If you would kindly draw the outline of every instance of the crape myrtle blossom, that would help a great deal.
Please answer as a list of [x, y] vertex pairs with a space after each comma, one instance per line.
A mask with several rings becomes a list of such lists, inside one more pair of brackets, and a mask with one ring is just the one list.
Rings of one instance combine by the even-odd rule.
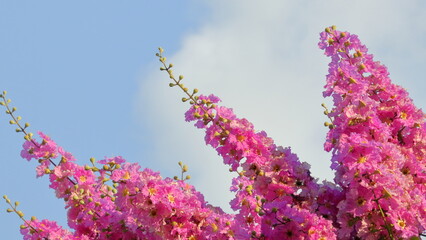
[[173, 75], [172, 64], [167, 65], [161, 49], [157, 55], [173, 82], [168, 86], [181, 88], [187, 96], [182, 101], [190, 101], [191, 107], [185, 114], [185, 120], [194, 122], [195, 126], [205, 131], [205, 143], [215, 149], [236, 176], [233, 180], [230, 190], [235, 192], [235, 198], [229, 203], [236, 214], [225, 214], [220, 208], [209, 205], [201, 194], [185, 181], [183, 177], [186, 167], [182, 167], [182, 179], [162, 178], [159, 173], [128, 162], [121, 157], [112, 157], [97, 161], [91, 159], [91, 165], [79, 166], [71, 154], [65, 151], [46, 135], [40, 132], [41, 142], [37, 141], [24, 131], [29, 125], [21, 126], [4, 96], [5, 92], [0, 97], [12, 118], [11, 124], [18, 124], [17, 132], [24, 132], [26, 141], [20, 156], [28, 160], [35, 159], [40, 163], [36, 168], [37, 177], [49, 175], [50, 187], [55, 190], [56, 196], [63, 199], [68, 210], [68, 224], [72, 231], [66, 230], [49, 220], [23, 219], [23, 213], [17, 210], [5, 195], [4, 199], [11, 207], [7, 211], [16, 213], [25, 221], [20, 230], [25, 239], [186, 239], [194, 240], [211, 239], [260, 239], [264, 240], [297, 239], [325, 240], [336, 239], [418, 239], [426, 230], [426, 131], [425, 114], [414, 106], [405, 89], [391, 83], [386, 67], [375, 61], [356, 35], [336, 30], [333, 25], [321, 33], [319, 46], [331, 60], [323, 97], [332, 96], [334, 103], [333, 109], [324, 111], [331, 122], [324, 124], [330, 128], [323, 148], [332, 152], [331, 167], [335, 172], [334, 183], [324, 181], [320, 184], [310, 173], [308, 164], [300, 161], [290, 148], [277, 146], [263, 131], [257, 131], [247, 119], [237, 117], [230, 108], [219, 105], [220, 99], [213, 95], [197, 95], [197, 88], [190, 93], [182, 83], [183, 75], [177, 80]]
[[[68, 225], [74, 230], [73, 234], [63, 229], [54, 222], [32, 218], [21, 231], [25, 239], [233, 239], [232, 223], [232, 216], [225, 213], [220, 209], [208, 205], [201, 194], [183, 180], [163, 179], [158, 173], [148, 169], [141, 170], [139, 165], [127, 163], [122, 157], [105, 158], [96, 163], [102, 164], [102, 168], [97, 168], [92, 158], [93, 167], [75, 165], [73, 156], [66, 152], [47, 136], [40, 132], [41, 144], [34, 139], [24, 143], [21, 155], [27, 159], [39, 158], [40, 164], [37, 168], [37, 177], [48, 173], [51, 181], [50, 187], [55, 190], [57, 197], [65, 200], [68, 211]], [[61, 158], [61, 162], [50, 169], [51, 165], [46, 163], [56, 158]], [[44, 169], [40, 174], [39, 166]], [[109, 181], [114, 183], [108, 186]]]
[[337, 218], [341, 227], [338, 232], [339, 238], [344, 239], [352, 238], [356, 236], [365, 239], [393, 238], [395, 239], [417, 237], [426, 229], [426, 218], [426, 171], [426, 138], [424, 113], [415, 107], [407, 92], [401, 87], [391, 83], [386, 67], [373, 60], [373, 56], [367, 53], [367, 48], [361, 43], [356, 35], [339, 31], [332, 27], [321, 33], [319, 46], [332, 60], [330, 64], [325, 87], [324, 96], [331, 96], [334, 101], [334, 107], [328, 114], [332, 121], [325, 145], [325, 150], [332, 151], [332, 169], [336, 170], [335, 182], [343, 189], [344, 199], [338, 205], [339, 211]]
[[[231, 191], [236, 192], [236, 198], [231, 201], [231, 207], [238, 212], [236, 216], [236, 227], [235, 231], [239, 239], [259, 238], [264, 239], [335, 239], [335, 229], [332, 224], [337, 211], [336, 205], [341, 197], [339, 189], [329, 183], [324, 186], [318, 183], [310, 174], [308, 164], [300, 162], [296, 155], [292, 153], [290, 148], [277, 147], [265, 132], [256, 132], [252, 124], [248, 120], [237, 118], [231, 109], [217, 105], [221, 99], [213, 95], [207, 96], [199, 95], [197, 102], [185, 114], [187, 121], [195, 121], [195, 126], [206, 129], [205, 142], [215, 148], [226, 164], [231, 166], [230, 170], [239, 172], [238, 177], [234, 178]], [[333, 198], [326, 197], [333, 194]]]

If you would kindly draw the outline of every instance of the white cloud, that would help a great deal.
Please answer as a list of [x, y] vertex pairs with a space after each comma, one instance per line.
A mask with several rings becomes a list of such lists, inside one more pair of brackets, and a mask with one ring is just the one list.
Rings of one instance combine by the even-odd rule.
[[[213, 93], [222, 98], [224, 105], [233, 108], [239, 117], [244, 117], [253, 122], [258, 130], [266, 130], [278, 145], [291, 146], [300, 159], [311, 163], [313, 174], [318, 177], [332, 179], [332, 173], [328, 169], [330, 156], [321, 149], [326, 131], [322, 124], [326, 119], [322, 114], [322, 88], [327, 70], [328, 60], [317, 47], [318, 33], [328, 26], [334, 24], [340, 29], [357, 34], [375, 56], [379, 60], [389, 67], [393, 77], [397, 79], [399, 84], [410, 86], [408, 90], [425, 89], [425, 83], [402, 78], [408, 76], [420, 76], [420, 69], [406, 69], [410, 66], [421, 66], [426, 49], [424, 44], [426, 36], [423, 24], [426, 20], [425, 8], [416, 5], [425, 5], [420, 1], [413, 1], [411, 5], [396, 1], [253, 1], [220, 0], [207, 2], [211, 9], [211, 16], [200, 29], [184, 38], [181, 49], [173, 55], [164, 52], [175, 66], [176, 75], [180, 73], [186, 76], [185, 83], [190, 88], [199, 88], [203, 94]], [[153, 161], [159, 161], [159, 168], [177, 169], [176, 161], [183, 161], [189, 165], [193, 178], [192, 183], [206, 196], [207, 200], [216, 205], [226, 206], [232, 195], [226, 192], [230, 185], [230, 175], [215, 152], [203, 144], [203, 132], [183, 121], [183, 114], [189, 105], [178, 102], [182, 95], [176, 88], [169, 89], [166, 75], [158, 71], [156, 66], [155, 71], [144, 77], [141, 87], [141, 99], [144, 103], [142, 123], [154, 132], [151, 136], [155, 146], [152, 150], [155, 155]], [[414, 96], [416, 103], [424, 103], [419, 90], [418, 95]]]

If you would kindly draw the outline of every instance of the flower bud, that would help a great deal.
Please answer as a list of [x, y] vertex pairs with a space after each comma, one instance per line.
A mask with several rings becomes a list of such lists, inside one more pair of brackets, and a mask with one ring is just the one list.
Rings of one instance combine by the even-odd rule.
[[255, 208], [255, 212], [259, 213], [261, 210], [262, 209], [258, 206]]

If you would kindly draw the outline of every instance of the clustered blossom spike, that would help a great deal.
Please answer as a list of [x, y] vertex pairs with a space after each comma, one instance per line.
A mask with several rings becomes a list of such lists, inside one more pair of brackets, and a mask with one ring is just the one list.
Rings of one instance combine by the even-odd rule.
[[[231, 207], [238, 212], [236, 216], [237, 226], [235, 230], [238, 235], [239, 239], [259, 238], [264, 239], [281, 239], [292, 236], [297, 236], [308, 239], [316, 239], [322, 238], [335, 239], [332, 213], [337, 210], [326, 206], [333, 205], [315, 201], [321, 195], [336, 194], [335, 200], [339, 199], [339, 190], [330, 184], [326, 187], [319, 184], [310, 174], [308, 164], [300, 162], [296, 155], [292, 153], [290, 148], [284, 148], [276, 146], [271, 138], [264, 132], [256, 132], [252, 124], [245, 119], [238, 119], [231, 109], [217, 105], [220, 99], [213, 95], [207, 96], [200, 95], [198, 100], [185, 114], [187, 121], [195, 121], [195, 126], [205, 129], [206, 133], [205, 139], [206, 143], [216, 149], [219, 155], [224, 159], [224, 163], [231, 166], [231, 170], [239, 173], [238, 177], [234, 178], [231, 190], [236, 192], [236, 198], [231, 201]], [[198, 118], [204, 112], [214, 117], [212, 119]], [[323, 210], [325, 214], [320, 214]]]
[[236, 116], [231, 109], [220, 105], [220, 99], [213, 95], [198, 95], [198, 88], [191, 92], [182, 84], [183, 76], [175, 79], [172, 69], [174, 64], [167, 64], [161, 48], [157, 54], [162, 65], [161, 70], [167, 72], [171, 80], [170, 87], [178, 86], [186, 95], [181, 101], [190, 103], [191, 107], [185, 114], [185, 120], [194, 122], [196, 127], [205, 130], [205, 142], [216, 150], [223, 160], [237, 176], [232, 181], [231, 191], [235, 192], [235, 198], [229, 203], [237, 214], [225, 214], [220, 208], [209, 205], [201, 194], [186, 182], [191, 177], [183, 175], [189, 168], [180, 161], [181, 177], [163, 179], [158, 173], [129, 162], [118, 156], [100, 160], [90, 159], [92, 166], [79, 166], [72, 155], [64, 150], [45, 134], [39, 131], [40, 141], [35, 140], [26, 130], [29, 124], [20, 125], [21, 118], [13, 116], [16, 108], [9, 108], [10, 99], [5, 98], [6, 92], [0, 95], [0, 104], [7, 108], [6, 113], [12, 117], [10, 123], [18, 126], [16, 131], [24, 133], [26, 141], [20, 156], [28, 160], [37, 159], [39, 164], [36, 168], [37, 178], [47, 174], [57, 197], [64, 199], [68, 214], [68, 224], [72, 231], [66, 230], [49, 220], [25, 219], [23, 213], [4, 196], [10, 207], [7, 211], [16, 213], [24, 222], [20, 229], [25, 239], [71, 239], [75, 240], [104, 239], [184, 239], [194, 240], [249, 239], [270, 240], [291, 239], [327, 240], [334, 239], [420, 239], [426, 229], [426, 131], [425, 114], [414, 106], [406, 91], [400, 87], [391, 83], [386, 68], [374, 60], [356, 35], [339, 31], [333, 26], [325, 29], [321, 34], [319, 46], [332, 59], [323, 96], [333, 96], [334, 106], [330, 111], [324, 104], [324, 113], [330, 119], [324, 125], [330, 129], [324, 146], [326, 151], [332, 151], [332, 169], [336, 171], [335, 183], [325, 182], [319, 183], [310, 173], [308, 164], [299, 160], [289, 147], [284, 148], [276, 145], [263, 131], [258, 132], [248, 120]]
[[426, 138], [424, 113], [415, 107], [407, 92], [401, 87], [391, 83], [386, 67], [373, 60], [373, 56], [367, 53], [367, 48], [361, 43], [356, 35], [339, 31], [332, 27], [321, 33], [319, 46], [332, 60], [330, 64], [325, 87], [324, 96], [333, 96], [334, 107], [328, 115], [332, 118], [332, 127], [327, 136], [325, 149], [332, 152], [332, 169], [336, 170], [335, 182], [343, 189], [344, 199], [338, 204], [339, 212], [337, 216], [340, 227], [338, 234], [341, 239], [357, 237], [364, 239], [395, 239], [417, 237], [426, 229], [426, 158]]
[[[49, 239], [60, 239], [56, 236], [70, 236], [63, 239], [232, 239], [232, 215], [227, 214], [218, 208], [208, 205], [201, 194], [183, 180], [163, 179], [158, 173], [148, 169], [140, 170], [139, 164], [130, 164], [120, 157], [106, 158], [96, 162], [103, 167], [80, 166], [74, 163], [72, 155], [66, 152], [48, 137], [40, 132], [42, 143], [33, 144], [34, 140], [25, 142], [22, 157], [29, 159], [39, 158], [40, 164], [37, 168], [37, 176], [48, 174], [51, 182], [50, 187], [55, 190], [58, 198], [64, 199], [68, 213], [68, 226], [75, 230], [73, 234], [57, 226], [56, 223], [45, 220], [41, 221], [34, 219], [27, 221], [28, 227], [21, 231], [25, 239], [37, 239], [45, 237]], [[53, 160], [57, 158], [62, 159], [59, 164], [50, 169], [47, 159]], [[182, 169], [187, 169], [185, 164]]]

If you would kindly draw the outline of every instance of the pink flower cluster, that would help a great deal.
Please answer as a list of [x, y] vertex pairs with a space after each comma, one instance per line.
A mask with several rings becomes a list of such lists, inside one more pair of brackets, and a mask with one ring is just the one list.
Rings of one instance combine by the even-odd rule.
[[[273, 240], [284, 239], [417, 239], [426, 230], [426, 126], [424, 113], [415, 107], [404, 89], [391, 83], [386, 68], [378, 62], [374, 62], [366, 47], [360, 43], [357, 36], [331, 27], [321, 33], [319, 46], [331, 59], [324, 96], [333, 96], [334, 107], [326, 113], [331, 121], [325, 145], [325, 151], [332, 151], [332, 167], [336, 172], [334, 183], [326, 182], [319, 183], [310, 173], [308, 164], [300, 161], [291, 149], [278, 146], [263, 131], [257, 132], [248, 120], [236, 116], [231, 109], [218, 105], [220, 99], [215, 96], [191, 96], [191, 107], [185, 114], [186, 121], [194, 121], [196, 127], [206, 130], [205, 142], [214, 148], [231, 170], [237, 174], [232, 183], [231, 191], [235, 192], [235, 197], [230, 203], [236, 214], [228, 214], [206, 202], [201, 194], [183, 180], [163, 179], [159, 174], [149, 169], [141, 170], [139, 165], [129, 163], [120, 157], [109, 158], [84, 166], [77, 165], [73, 156], [59, 147], [46, 135], [40, 133], [41, 143], [31, 139], [25, 142], [21, 155], [28, 160], [38, 159], [37, 177], [48, 175], [58, 198], [64, 199], [68, 213], [68, 224], [73, 232], [62, 229], [56, 223], [46, 220], [30, 219], [21, 231], [25, 239], [255, 239]], [[60, 159], [59, 165], [54, 163], [53, 159]]]
[[[40, 221], [33, 219], [28, 221], [27, 227], [21, 231], [25, 239], [172, 239], [232, 239], [233, 233], [231, 229], [233, 223], [231, 215], [225, 213], [220, 209], [208, 205], [201, 194], [185, 182], [181, 180], [176, 181], [169, 178], [163, 179], [159, 174], [149, 169], [141, 170], [139, 164], [130, 164], [120, 157], [108, 158], [97, 162], [103, 167], [80, 166], [74, 163], [72, 155], [66, 152], [43, 133], [38, 133], [43, 140], [39, 144], [33, 139], [24, 143], [24, 148], [21, 154], [26, 159], [39, 159], [40, 164], [37, 168], [37, 177], [48, 173], [51, 181], [50, 187], [56, 191], [56, 197], [64, 199], [68, 213], [68, 225], [75, 231], [71, 233], [59, 227], [54, 223], [46, 220]], [[60, 158], [60, 164], [56, 165], [51, 170], [51, 161], [56, 158]]]
[[224, 163], [230, 165], [232, 170], [240, 173], [233, 181], [231, 191], [236, 192], [236, 198], [231, 201], [231, 207], [238, 212], [235, 217], [237, 229], [234, 230], [238, 239], [248, 239], [252, 238], [269, 239], [335, 239], [335, 229], [333, 225], [333, 217], [337, 212], [336, 205], [340, 198], [340, 191], [331, 184], [319, 185], [310, 174], [308, 164], [300, 162], [296, 155], [292, 153], [290, 148], [284, 148], [276, 146], [271, 138], [267, 137], [266, 132], [256, 132], [252, 124], [245, 119], [238, 119], [231, 109], [215, 105], [221, 100], [212, 95], [207, 97], [202, 95], [198, 97], [199, 104], [194, 104], [186, 114], [186, 121], [196, 121], [195, 126], [206, 129], [205, 142], [215, 148], [224, 159]]
[[332, 121], [325, 145], [325, 150], [333, 152], [332, 169], [336, 170], [335, 182], [341, 187], [344, 198], [337, 206], [339, 210], [337, 217], [340, 225], [338, 236], [342, 239], [356, 236], [365, 239], [377, 239], [389, 237], [396, 239], [418, 236], [426, 229], [426, 147], [425, 114], [414, 106], [406, 91], [401, 87], [391, 83], [386, 67], [373, 60], [373, 56], [367, 53], [367, 49], [359, 40], [357, 36], [346, 32], [341, 32], [332, 27], [321, 34], [319, 46], [332, 59], [323, 96], [333, 96], [334, 107], [329, 114]]

